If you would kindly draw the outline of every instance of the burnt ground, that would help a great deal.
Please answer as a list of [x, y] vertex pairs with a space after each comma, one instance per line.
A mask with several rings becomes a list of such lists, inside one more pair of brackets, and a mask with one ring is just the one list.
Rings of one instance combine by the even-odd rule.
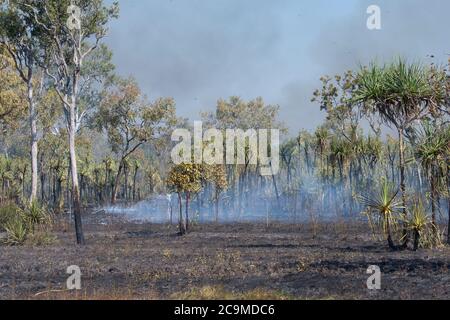
[[[450, 299], [450, 247], [429, 250], [390, 252], [384, 242], [374, 241], [367, 227], [360, 224], [349, 225], [341, 223], [314, 225], [279, 225], [247, 224], [219, 225], [194, 225], [191, 232], [183, 237], [178, 236], [176, 226], [128, 223], [118, 218], [104, 215], [85, 217], [85, 230], [87, 245], [82, 248], [75, 246], [71, 223], [65, 217], [55, 226], [56, 242], [48, 246], [30, 246], [18, 247], [0, 246], [0, 299], [149, 299], [250, 298], [275, 299]], [[69, 265], [78, 265], [82, 272], [82, 289], [78, 291], [65, 291], [67, 277], [66, 270]], [[367, 276], [366, 271], [369, 265], [378, 265], [382, 270], [381, 290], [373, 291], [366, 289]]]

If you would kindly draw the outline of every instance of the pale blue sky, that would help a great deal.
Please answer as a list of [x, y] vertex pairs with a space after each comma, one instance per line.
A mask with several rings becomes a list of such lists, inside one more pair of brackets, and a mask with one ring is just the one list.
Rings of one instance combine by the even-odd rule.
[[[232, 95], [238, 95], [246, 99], [262, 96], [268, 103], [279, 104], [281, 108], [281, 118], [289, 127], [293, 135], [301, 128], [314, 129], [324, 118], [317, 105], [310, 103], [311, 94], [320, 84], [319, 79], [321, 75], [339, 73], [375, 58], [383, 60], [399, 55], [430, 62], [429, 54], [435, 55], [434, 62], [444, 63], [450, 53], [450, 1], [446, 0], [194, 0], [122, 0], [120, 18], [111, 23], [107, 44], [112, 48], [118, 72], [124, 76], [133, 75], [149, 97], [170, 96], [176, 98], [178, 115], [195, 120], [199, 119], [199, 112], [213, 109], [218, 98], [226, 98]], [[371, 4], [380, 5], [382, 12], [382, 31], [370, 31], [366, 28], [367, 8]]]

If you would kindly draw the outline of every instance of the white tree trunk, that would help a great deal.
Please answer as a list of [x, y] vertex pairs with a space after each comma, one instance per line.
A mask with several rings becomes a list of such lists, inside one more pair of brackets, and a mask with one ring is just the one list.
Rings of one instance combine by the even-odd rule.
[[37, 115], [36, 104], [34, 100], [33, 87], [30, 80], [28, 84], [28, 93], [29, 113], [29, 117], [31, 134], [30, 138], [31, 138], [31, 187], [30, 203], [36, 200], [37, 195], [38, 173], [38, 149], [37, 126]]
[[76, 140], [75, 142], [76, 134], [76, 99], [73, 95], [69, 110], [68, 128], [69, 144], [70, 163], [72, 186], [72, 199], [74, 219], [77, 243], [84, 246], [85, 242], [82, 228], [81, 211], [81, 204], [79, 188], [78, 175], [77, 165], [76, 148]]

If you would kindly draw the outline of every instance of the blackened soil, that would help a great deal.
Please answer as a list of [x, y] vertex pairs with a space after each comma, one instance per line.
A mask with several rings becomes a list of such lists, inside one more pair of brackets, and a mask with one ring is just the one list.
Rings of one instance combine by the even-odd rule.
[[[280, 297], [298, 299], [450, 299], [450, 247], [429, 250], [390, 252], [385, 243], [374, 240], [366, 226], [357, 224], [283, 225], [241, 224], [225, 225], [194, 225], [188, 236], [178, 236], [176, 226], [129, 223], [121, 219], [103, 214], [91, 215], [85, 218], [86, 247], [76, 247], [71, 225], [65, 217], [55, 227], [57, 242], [48, 246], [28, 246], [18, 247], [0, 246], [0, 299], [67, 299], [74, 298], [97, 299], [170, 299], [196, 288], [218, 287], [225, 292], [243, 293], [254, 290], [280, 293]], [[77, 265], [81, 268], [82, 290], [74, 294], [65, 290], [67, 277], [66, 270], [69, 265]], [[367, 269], [370, 265], [380, 266], [381, 274], [381, 290], [368, 290], [366, 284], [368, 276]]]

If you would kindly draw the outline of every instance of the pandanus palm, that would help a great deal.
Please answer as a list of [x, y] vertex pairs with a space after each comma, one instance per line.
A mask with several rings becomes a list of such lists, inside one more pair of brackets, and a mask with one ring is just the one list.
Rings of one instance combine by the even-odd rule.
[[382, 231], [385, 235], [390, 249], [394, 250], [398, 248], [392, 239], [392, 231], [396, 228], [398, 219], [397, 215], [402, 208], [401, 201], [397, 198], [398, 193], [386, 179], [383, 179], [381, 184], [379, 193], [364, 195], [359, 195], [359, 200], [366, 208], [366, 213], [372, 227], [376, 226], [380, 227]]
[[428, 232], [427, 232], [429, 224], [430, 226], [431, 224], [433, 233], [434, 233], [434, 225], [427, 214], [422, 202], [419, 198], [414, 204], [411, 211], [411, 215], [408, 219], [404, 221], [408, 226], [408, 228], [413, 232], [414, 238], [413, 248], [415, 252], [418, 248], [420, 243], [427, 243], [435, 244], [435, 237], [433, 234], [430, 238]]
[[[398, 133], [400, 180], [400, 186], [403, 208], [403, 218], [406, 219], [406, 213], [405, 152], [404, 136], [413, 123], [428, 116], [434, 116], [444, 102], [446, 94], [446, 82], [445, 73], [442, 71], [424, 67], [418, 64], [408, 64], [401, 60], [386, 66], [380, 66], [374, 63], [370, 67], [361, 69], [358, 75], [358, 87], [355, 91], [354, 102], [360, 105], [365, 112], [378, 114], [381, 120], [387, 125], [395, 128]], [[403, 247], [406, 248], [407, 242], [407, 231], [404, 227], [404, 238]]]
[[428, 178], [430, 185], [430, 193], [432, 216], [432, 227], [435, 238], [438, 236], [438, 230], [436, 222], [436, 204], [438, 200], [437, 193], [437, 185], [439, 178], [440, 168], [447, 164], [450, 145], [450, 132], [448, 126], [437, 126], [425, 121], [422, 126], [422, 130], [416, 130], [415, 149], [415, 156], [417, 160], [421, 165]]

